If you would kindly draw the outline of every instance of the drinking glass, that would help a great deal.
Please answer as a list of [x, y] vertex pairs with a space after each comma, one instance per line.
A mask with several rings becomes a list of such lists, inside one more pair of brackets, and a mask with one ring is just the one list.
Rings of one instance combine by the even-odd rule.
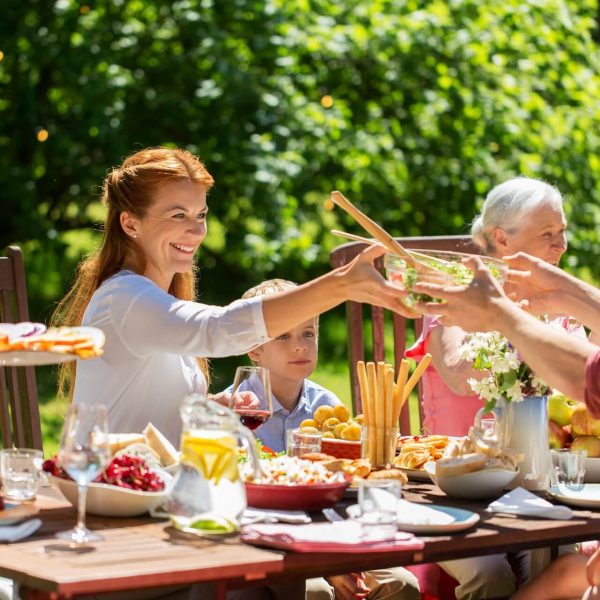
[[322, 436], [321, 432], [306, 432], [299, 428], [297, 429], [288, 429], [286, 435], [286, 454], [291, 457], [300, 457], [305, 454], [310, 453], [317, 453], [321, 451], [321, 446]]
[[373, 541], [395, 539], [397, 528], [397, 515], [399, 502], [401, 494], [401, 483], [397, 480], [387, 480], [365, 479], [359, 481], [358, 500], [360, 510], [361, 536], [366, 541]]
[[4, 497], [9, 500], [19, 502], [29, 502], [35, 499], [43, 461], [43, 454], [41, 450], [24, 448], [13, 448], [0, 450], [0, 474], [2, 478]]
[[232, 390], [230, 406], [238, 415], [243, 425], [249, 429], [254, 430], [272, 416], [272, 399], [269, 370], [263, 367], [251, 366], [237, 367]]
[[88, 486], [104, 469], [110, 457], [108, 438], [107, 411], [104, 405], [90, 405], [72, 404], [69, 409], [63, 427], [58, 455], [58, 463], [70, 476], [76, 482], [78, 489], [78, 519], [76, 527], [71, 530], [57, 533], [56, 537], [78, 543], [103, 540], [102, 536], [87, 529], [85, 525], [85, 509]]
[[552, 474], [552, 483], [560, 488], [566, 487], [569, 491], [579, 491], [583, 489], [583, 484], [585, 472], [585, 459], [587, 455], [586, 451], [582, 450], [560, 449], [554, 449], [550, 451], [552, 460], [553, 473]]

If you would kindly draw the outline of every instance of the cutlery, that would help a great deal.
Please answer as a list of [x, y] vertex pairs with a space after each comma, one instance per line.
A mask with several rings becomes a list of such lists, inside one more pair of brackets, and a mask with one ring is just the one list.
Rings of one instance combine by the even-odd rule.
[[342, 521], [345, 519], [334, 509], [332, 508], [324, 508], [323, 510], [322, 508], [322, 513], [328, 521], [332, 523]]
[[354, 217], [357, 222], [378, 241], [384, 245], [391, 253], [399, 255], [409, 264], [414, 268], [420, 271], [436, 271], [430, 265], [419, 260], [413, 256], [396, 240], [383, 228], [356, 207], [338, 191], [333, 191], [330, 196], [332, 201]]
[[[335, 235], [355, 241], [363, 242], [371, 245], [378, 242], [378, 240], [361, 236], [343, 231], [335, 229], [331, 229], [330, 232]], [[441, 258], [429, 256], [420, 252], [410, 249], [412, 250], [408, 250], [409, 254], [415, 257], [429, 260], [448, 265], [452, 264], [451, 262]]]

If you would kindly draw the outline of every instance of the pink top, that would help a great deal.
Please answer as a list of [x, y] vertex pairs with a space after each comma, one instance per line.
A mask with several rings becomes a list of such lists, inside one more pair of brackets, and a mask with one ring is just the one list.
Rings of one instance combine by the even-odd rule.
[[[469, 429], [473, 424], [476, 413], [485, 403], [477, 396], [461, 396], [452, 392], [431, 364], [422, 376], [422, 397], [421, 402], [423, 417], [422, 429], [424, 433], [433, 434], [443, 434], [453, 436], [463, 436], [468, 434]], [[430, 333], [435, 328], [441, 325], [436, 317], [423, 316], [423, 329], [421, 335], [412, 347], [406, 350], [405, 356], [419, 361], [428, 350]], [[569, 317], [558, 317], [557, 322], [570, 333], [586, 336], [584, 328], [578, 324], [574, 326]], [[596, 401], [597, 411], [600, 412], [600, 368], [597, 364], [596, 369], [597, 379], [595, 388], [597, 392]]]
[[589, 411], [594, 418], [600, 417], [600, 350], [589, 357], [586, 364], [585, 378], [586, 376], [585, 394], [584, 399]]

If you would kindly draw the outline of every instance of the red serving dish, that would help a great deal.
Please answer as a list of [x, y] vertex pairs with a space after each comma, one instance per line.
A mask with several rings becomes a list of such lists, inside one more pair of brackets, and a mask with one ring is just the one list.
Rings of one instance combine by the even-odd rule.
[[251, 483], [245, 482], [248, 507], [287, 510], [297, 510], [314, 511], [335, 505], [342, 497], [350, 482], [343, 482], [303, 485], [282, 485]]

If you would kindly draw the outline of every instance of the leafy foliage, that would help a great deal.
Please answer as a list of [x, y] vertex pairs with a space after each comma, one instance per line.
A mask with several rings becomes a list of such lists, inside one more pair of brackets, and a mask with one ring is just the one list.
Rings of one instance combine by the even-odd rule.
[[97, 239], [99, 185], [107, 169], [136, 148], [161, 144], [183, 145], [202, 157], [218, 182], [210, 197], [209, 237], [200, 256], [203, 277], [202, 296], [207, 301], [227, 302], [262, 278], [276, 274], [301, 281], [326, 269], [329, 249], [338, 242], [327, 233], [333, 225], [358, 230], [346, 215], [326, 211], [328, 191], [338, 188], [396, 235], [463, 233], [487, 190], [503, 179], [519, 173], [544, 178], [557, 185], [567, 198], [571, 229], [570, 265], [598, 278], [598, 235], [600, 231], [600, 56], [593, 40], [595, 0], [384, 0], [334, 2], [330, 0], [238, 0], [230, 2], [211, 0], [98, 0], [88, 5], [74, 0], [5, 0], [0, 30], [0, 181], [2, 192], [1, 246], [14, 241], [25, 244], [34, 313], [61, 294], [79, 254]]

